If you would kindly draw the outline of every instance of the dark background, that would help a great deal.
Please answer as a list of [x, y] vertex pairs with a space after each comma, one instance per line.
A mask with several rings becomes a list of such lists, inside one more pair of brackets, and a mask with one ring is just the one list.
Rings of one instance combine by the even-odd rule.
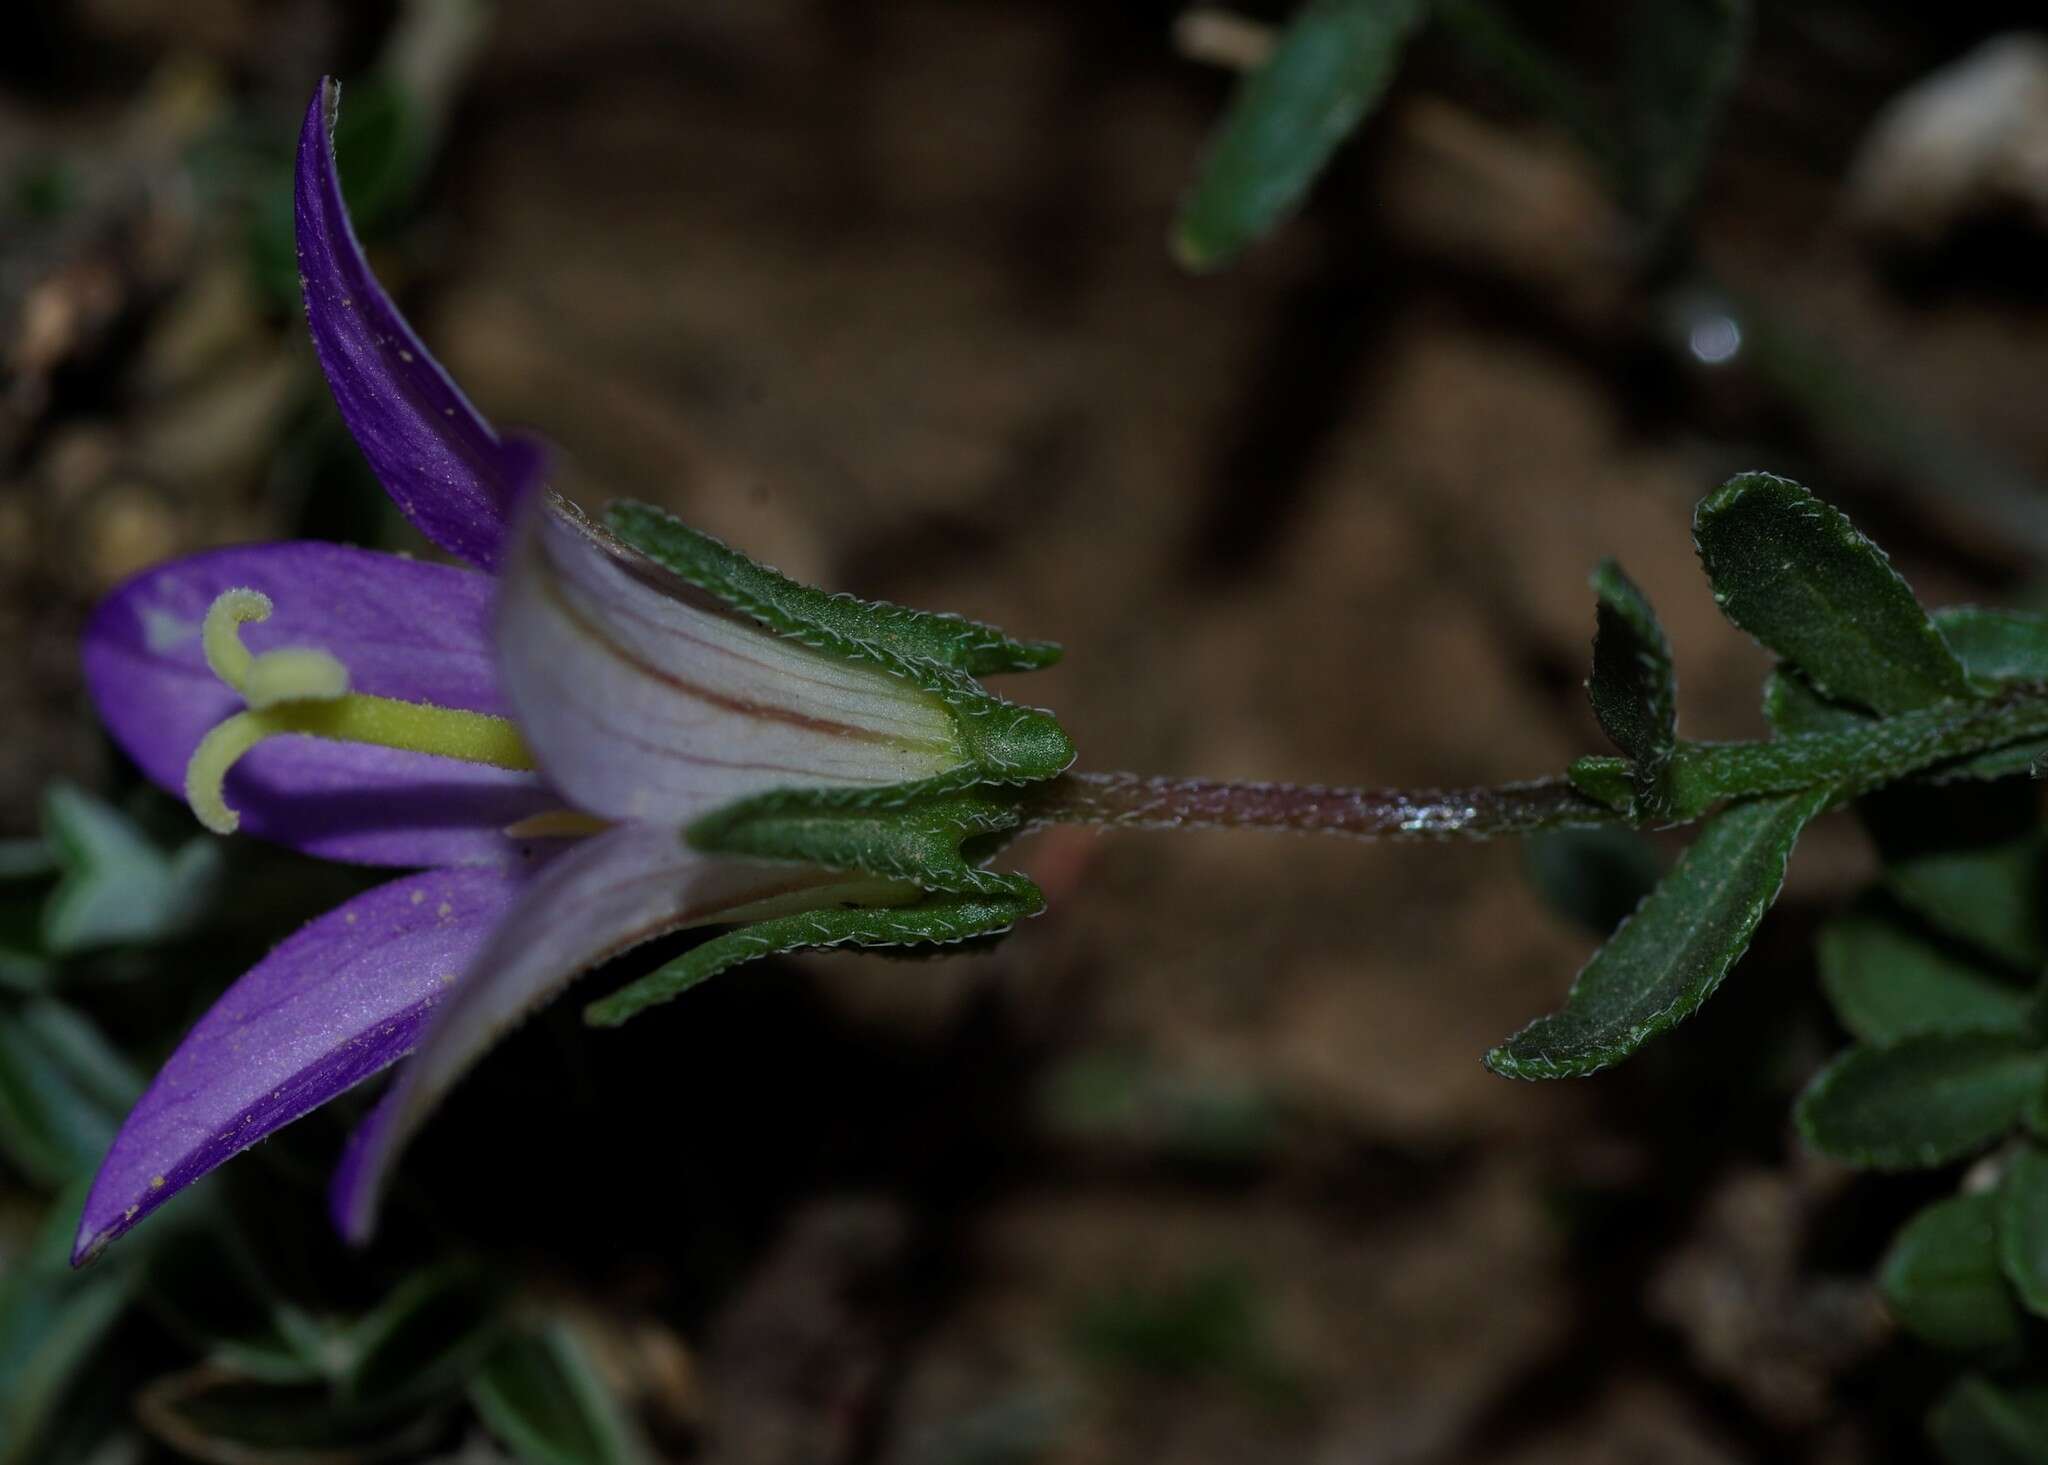
[[[1004, 690], [1056, 708], [1090, 768], [1388, 785], [1464, 784], [1546, 775], [1600, 742], [1580, 689], [1593, 619], [1585, 572], [1612, 553], [1652, 592], [1677, 645], [1689, 733], [1753, 737], [1763, 654], [1717, 619], [1689, 546], [1690, 506], [1732, 471], [1759, 466], [1806, 480], [1879, 538], [1927, 602], [2029, 599], [2048, 536], [2032, 483], [2048, 471], [2048, 312], [2039, 235], [2007, 209], [1907, 260], [1854, 229], [1844, 177], [1881, 104], [1986, 37], [2037, 16], [2035, 5], [1770, 3], [1679, 242], [1649, 259], [1578, 149], [1434, 42], [1420, 45], [1388, 103], [1282, 233], [1219, 276], [1182, 274], [1164, 241], [1230, 78], [1175, 50], [1172, 5], [996, 0], [505, 1], [441, 81], [448, 119], [437, 153], [372, 252], [423, 334], [486, 413], [557, 441], [571, 493], [650, 497], [800, 578], [979, 617], [1068, 646], [1065, 665]], [[942, 963], [836, 956], [748, 970], [613, 1035], [550, 1013], [483, 1068], [408, 1161], [434, 1226], [515, 1264], [589, 1317], [669, 1456], [735, 1462], [1847, 1462], [1918, 1458], [1917, 1416], [1943, 1375], [1886, 1323], [1866, 1278], [1886, 1236], [1925, 1187], [1857, 1179], [1802, 1154], [1784, 1119], [1790, 1096], [1840, 1039], [1811, 993], [1810, 934], [1874, 868], [1852, 824], [1815, 828], [1754, 954], [1698, 1023], [1617, 1073], [1541, 1088], [1490, 1078], [1478, 1054], [1560, 997], [1593, 939], [1544, 909], [1516, 846], [1360, 845], [1233, 835], [1044, 835], [1021, 852], [1053, 906], [990, 957]], [[0, 350], [0, 833], [29, 832], [47, 778], [124, 786], [79, 689], [74, 635], [95, 596], [143, 564], [220, 542], [309, 532], [402, 543], [339, 437], [299, 325], [263, 275], [264, 149], [284, 157], [316, 77], [371, 70], [423, 9], [292, 0], [16, 0], [0, 50]], [[1541, 34], [1598, 76], [1617, 6], [1524, 6]], [[1745, 340], [1728, 365], [1693, 360], [1685, 332], [1724, 299]]]

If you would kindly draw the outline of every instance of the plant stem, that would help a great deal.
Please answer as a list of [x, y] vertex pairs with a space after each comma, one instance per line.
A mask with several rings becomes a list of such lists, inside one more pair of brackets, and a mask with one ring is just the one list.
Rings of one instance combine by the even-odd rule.
[[1156, 829], [1249, 828], [1336, 835], [1360, 839], [1483, 838], [1554, 828], [1623, 822], [1621, 814], [1583, 795], [1562, 777], [1493, 787], [1420, 790], [1342, 788], [1153, 777], [1131, 773], [1070, 773], [1027, 791], [1021, 806], [1025, 830], [1061, 823]]

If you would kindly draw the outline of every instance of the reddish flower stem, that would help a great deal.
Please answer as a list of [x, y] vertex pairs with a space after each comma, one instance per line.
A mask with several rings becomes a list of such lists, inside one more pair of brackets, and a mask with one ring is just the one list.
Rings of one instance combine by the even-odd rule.
[[1621, 815], [1578, 792], [1563, 778], [1479, 788], [1410, 790], [1343, 788], [1154, 777], [1128, 773], [1071, 773], [1028, 791], [1022, 806], [1026, 829], [1061, 823], [1080, 823], [1122, 828], [1173, 829], [1248, 828], [1331, 834], [1361, 839], [1482, 838], [1555, 828], [1620, 822]]

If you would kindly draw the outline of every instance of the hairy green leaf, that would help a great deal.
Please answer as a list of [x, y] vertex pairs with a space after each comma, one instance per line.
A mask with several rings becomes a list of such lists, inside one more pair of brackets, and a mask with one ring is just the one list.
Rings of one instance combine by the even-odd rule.
[[[1931, 617], [1970, 677], [1986, 686], [2008, 688], [2048, 682], [2048, 617], [2029, 612], [1954, 607], [1936, 610]], [[1870, 727], [1877, 720], [1862, 709], [1821, 696], [1796, 668], [1782, 663], [1766, 682], [1765, 715], [1775, 731], [1784, 736], [1851, 731]], [[2029, 738], [1934, 767], [1926, 775], [1929, 781], [1988, 780], [2017, 775], [2039, 776], [2037, 770], [2048, 758], [2048, 739]]]
[[1826, 788], [1795, 795], [1734, 805], [1709, 821], [1672, 870], [1578, 975], [1562, 1010], [1537, 1020], [1486, 1056], [1488, 1066], [1503, 1076], [1534, 1079], [1585, 1075], [1611, 1065], [1687, 1017], [1711, 996], [1748, 946], [1754, 930], [1781, 887], [1791, 851], [1803, 827], [1831, 798]]
[[1695, 519], [1695, 543], [1722, 611], [1731, 621], [1800, 669], [1822, 695], [1888, 715], [1975, 695], [1964, 669], [1881, 550], [1854, 528], [1846, 516], [1791, 480], [1761, 473], [1739, 475], [1700, 503]]
[[1935, 1346], [1960, 1350], [1995, 1348], [2013, 1343], [2019, 1337], [2020, 1313], [2000, 1268], [1997, 1228], [1997, 1200], [1992, 1194], [1955, 1196], [1925, 1207], [1899, 1232], [1880, 1267], [1877, 1281], [1889, 1307], [1904, 1327]]
[[1179, 213], [1174, 232], [1175, 253], [1186, 268], [1202, 271], [1219, 267], [1275, 227], [1299, 204], [1332, 153], [1383, 97], [1410, 35], [1426, 14], [1424, 0], [1307, 0], [1291, 21], [1270, 58], [1243, 78], [1209, 145], [1201, 170]]
[[1839, 1019], [1852, 1034], [1866, 1043], [1883, 1045], [1928, 1033], [1984, 1031], [2021, 1035], [2027, 1031], [2032, 1000], [2027, 991], [1954, 956], [1878, 912], [1858, 912], [1833, 921], [1819, 933], [1818, 956], [1821, 982]]
[[651, 973], [586, 1008], [585, 1020], [595, 1026], [618, 1026], [651, 1006], [669, 1001], [714, 976], [750, 960], [802, 950], [838, 947], [946, 947], [1001, 936], [1019, 921], [1043, 910], [1043, 896], [1034, 885], [1012, 894], [936, 894], [906, 905], [812, 911], [763, 921], [711, 938]]
[[2048, 1458], [2048, 1384], [2001, 1385], [1977, 1374], [1965, 1375], [1949, 1388], [1928, 1416], [1928, 1432], [1944, 1465], [2037, 1465]]
[[1766, 742], [1681, 743], [1666, 766], [1660, 792], [1661, 807], [1676, 820], [1692, 819], [1722, 800], [1803, 789], [1825, 782], [1836, 786], [1844, 798], [1874, 790], [1886, 784], [2048, 734], [2048, 700], [2010, 691], [1994, 701], [1952, 701], [1872, 720], [1843, 730], [1803, 733]]
[[1636, 798], [1632, 765], [1624, 758], [1599, 755], [1587, 755], [1574, 760], [1567, 770], [1567, 776], [1574, 789], [1585, 796], [1619, 812], [1628, 813]]
[[1598, 566], [1590, 582], [1598, 597], [1592, 675], [1587, 685], [1593, 710], [1604, 732], [1636, 764], [1636, 787], [1647, 796], [1654, 794], [1659, 776], [1676, 743], [1676, 680], [1669, 643], [1646, 597], [1611, 559]]
[[540, 1335], [521, 1334], [500, 1345], [470, 1383], [470, 1396], [488, 1430], [525, 1465], [630, 1465], [644, 1458], [624, 1413], [599, 1378], [581, 1345], [567, 1328], [556, 1324]]
[[1794, 1113], [1801, 1133], [1816, 1150], [1848, 1164], [1875, 1169], [1931, 1168], [1962, 1158], [2004, 1136], [2019, 1122], [2030, 1099], [2048, 1082], [2048, 1058], [2026, 1038], [1994, 1033], [1934, 1033], [1903, 1040], [1890, 1046], [1853, 1046], [1819, 1073], [1799, 1099]]

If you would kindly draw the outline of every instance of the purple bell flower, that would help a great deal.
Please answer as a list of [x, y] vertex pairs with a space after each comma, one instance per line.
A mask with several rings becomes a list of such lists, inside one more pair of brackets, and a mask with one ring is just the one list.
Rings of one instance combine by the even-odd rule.
[[401, 511], [467, 569], [322, 543], [253, 544], [194, 555], [140, 573], [101, 604], [84, 637], [86, 684], [112, 736], [155, 783], [186, 795], [203, 821], [335, 860], [414, 870], [308, 923], [236, 982], [185, 1037], [122, 1127], [89, 1192], [73, 1255], [84, 1262], [183, 1187], [279, 1128], [410, 1054], [392, 1089], [352, 1142], [334, 1185], [335, 1220], [352, 1240], [366, 1240], [397, 1154], [445, 1093], [502, 1034], [582, 972], [642, 942], [691, 925], [911, 898], [913, 886], [797, 864], [712, 857], [687, 848], [681, 829], [710, 810], [773, 788], [877, 786], [944, 775], [970, 761], [944, 706], [908, 681], [807, 648], [723, 609], [584, 519], [541, 487], [546, 455], [531, 441], [497, 433], [431, 356], [371, 274], [342, 203], [331, 138], [339, 87], [330, 79], [315, 94], [300, 139], [295, 186], [298, 245], [307, 316], [319, 360], [347, 426]]

